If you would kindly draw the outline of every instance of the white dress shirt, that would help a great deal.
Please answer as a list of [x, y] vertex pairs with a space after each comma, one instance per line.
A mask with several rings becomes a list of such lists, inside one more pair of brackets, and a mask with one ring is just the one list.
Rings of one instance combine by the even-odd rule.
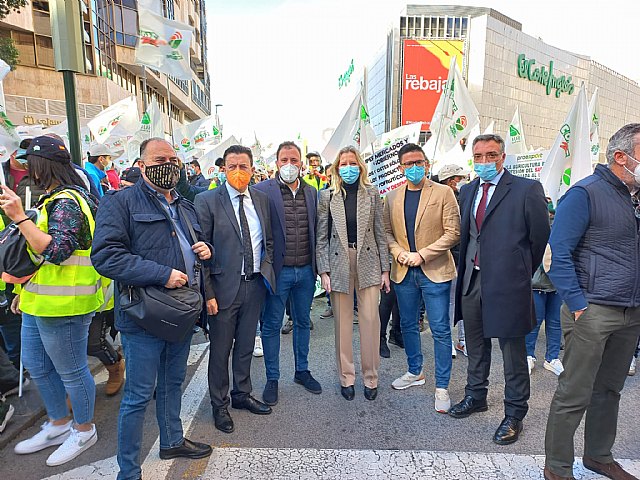
[[[240, 195], [244, 195], [243, 203], [244, 209], [248, 224], [251, 238], [251, 242], [253, 250], [254, 270], [252, 273], [259, 273], [261, 261], [263, 244], [263, 238], [261, 224], [260, 220], [248, 189], [243, 193], [239, 192], [230, 185], [228, 181], [224, 183], [228, 191], [234, 211], [238, 225], [242, 235], [242, 230], [239, 213]], [[245, 275], [243, 260], [242, 271], [242, 275]]]
[[476, 213], [483, 194], [483, 189], [482, 185], [489, 182], [492, 186], [488, 189], [486, 206], [488, 207], [490, 203], [492, 197], [497, 185], [505, 173], [504, 167], [500, 172], [495, 178], [488, 182], [480, 179], [480, 184], [475, 198], [473, 207], [474, 217], [476, 216]]

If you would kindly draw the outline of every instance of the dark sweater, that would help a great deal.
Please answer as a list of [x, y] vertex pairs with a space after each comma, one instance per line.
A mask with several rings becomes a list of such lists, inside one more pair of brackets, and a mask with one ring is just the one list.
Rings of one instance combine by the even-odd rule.
[[343, 182], [343, 187], [346, 193], [344, 201], [347, 229], [348, 243], [357, 243], [357, 197], [359, 185], [359, 181], [354, 183], [350, 185]]
[[308, 215], [304, 189], [313, 188], [301, 181], [300, 186], [295, 197], [288, 185], [280, 181], [280, 186], [283, 198], [285, 217], [284, 234], [285, 232], [285, 247], [284, 266], [303, 266], [311, 264], [311, 246], [309, 234]]

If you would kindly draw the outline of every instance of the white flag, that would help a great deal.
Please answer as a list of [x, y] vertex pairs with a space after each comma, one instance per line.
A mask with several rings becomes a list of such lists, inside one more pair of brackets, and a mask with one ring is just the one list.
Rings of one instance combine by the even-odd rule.
[[513, 155], [525, 153], [527, 152], [526, 142], [518, 107], [517, 106], [512, 120], [508, 127], [509, 131], [506, 137], [505, 146], [505, 153], [508, 155]]
[[95, 142], [102, 144], [106, 142], [109, 137], [124, 138], [132, 136], [138, 129], [139, 123], [139, 119], [136, 98], [132, 96], [114, 104], [101, 112], [88, 122], [88, 126], [94, 138]]
[[18, 148], [21, 140], [16, 131], [16, 127], [9, 119], [4, 110], [0, 110], [0, 162], [3, 162], [8, 159]]
[[192, 40], [193, 28], [186, 24], [168, 19], [149, 10], [139, 8], [138, 20], [139, 24], [139, 39], [135, 54], [135, 63], [148, 66], [179, 79], [188, 80], [192, 78], [189, 56], [189, 48]]
[[143, 113], [138, 129], [134, 135], [127, 141], [127, 156], [129, 161], [133, 161], [139, 157], [140, 146], [143, 141], [152, 138], [164, 138], [164, 120], [158, 104], [154, 99], [147, 106], [147, 111]]
[[162, 8], [162, 0], [137, 0], [138, 5], [138, 9], [145, 9], [151, 11], [156, 14], [161, 16], [163, 15]]
[[598, 163], [600, 154], [599, 135], [599, 127], [600, 119], [599, 104], [598, 87], [596, 87], [589, 104], [590, 131], [591, 153], [591, 160], [592, 164]]
[[553, 146], [540, 173], [540, 180], [555, 206], [560, 197], [574, 184], [592, 173], [591, 162], [589, 132], [590, 124], [585, 89], [583, 84], [564, 122], [560, 128]]
[[432, 131], [434, 131], [435, 141], [440, 152], [446, 152], [451, 149], [465, 137], [469, 135], [474, 126], [479, 123], [479, 113], [471, 98], [458, 67], [455, 55], [451, 61], [449, 72], [445, 88], [442, 93], [431, 121]]
[[223, 156], [224, 151], [230, 146], [240, 144], [236, 138], [233, 136], [228, 137], [216, 145], [211, 145], [207, 147], [203, 156], [198, 159], [202, 173], [206, 179], [211, 179], [217, 168], [214, 163], [216, 159]]
[[323, 150], [322, 157], [333, 163], [333, 161], [341, 148], [351, 145], [356, 147], [360, 152], [364, 151], [375, 141], [376, 137], [370, 122], [370, 118], [363, 93], [363, 88], [356, 96]]
[[390, 131], [383, 133], [375, 143], [376, 151], [377, 149], [391, 146], [399, 140], [408, 139], [408, 143], [412, 143], [417, 144], [419, 140], [419, 136], [421, 129], [421, 122], [420, 122], [410, 124], [401, 126]]
[[176, 150], [181, 153], [187, 159], [198, 153], [207, 146], [213, 144], [214, 140], [220, 135], [214, 116], [209, 116], [195, 122], [176, 128], [174, 127], [174, 138], [177, 143], [174, 146]]

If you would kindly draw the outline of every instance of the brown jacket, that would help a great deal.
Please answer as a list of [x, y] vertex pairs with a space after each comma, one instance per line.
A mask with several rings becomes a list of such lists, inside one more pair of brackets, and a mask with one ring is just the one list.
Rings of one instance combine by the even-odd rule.
[[[450, 249], [460, 242], [460, 216], [458, 204], [451, 188], [426, 179], [424, 183], [416, 217], [415, 234], [416, 248], [424, 260], [421, 266], [423, 272], [433, 282], [440, 283], [452, 280], [456, 275], [456, 269]], [[409, 250], [404, 211], [405, 193], [407, 189], [406, 185], [388, 194], [385, 201], [383, 217], [390, 252], [393, 259], [391, 271], [391, 280], [396, 283], [402, 282], [409, 268], [398, 263], [397, 258], [400, 253]]]

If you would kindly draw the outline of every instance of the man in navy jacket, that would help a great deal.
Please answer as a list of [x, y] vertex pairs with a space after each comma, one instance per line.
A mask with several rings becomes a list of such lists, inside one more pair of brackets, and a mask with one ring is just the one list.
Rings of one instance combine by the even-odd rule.
[[[91, 257], [93, 265], [100, 274], [116, 281], [120, 287], [131, 286], [143, 287], [155, 285], [176, 288], [195, 281], [194, 266], [196, 259], [207, 260], [212, 257], [212, 247], [200, 241], [192, 245], [183, 212], [188, 218], [200, 240], [202, 233], [193, 204], [176, 193], [174, 189], [179, 175], [179, 161], [171, 144], [162, 139], [153, 138], [142, 143], [140, 165], [142, 177], [135, 186], [119, 191], [111, 191], [102, 198], [97, 214]], [[190, 441], [184, 437], [180, 418], [181, 398], [181, 386], [185, 378], [191, 335], [181, 342], [167, 342], [145, 331], [119, 310], [118, 296], [116, 292], [116, 326], [121, 333], [126, 363], [126, 380], [118, 421], [118, 462], [120, 469], [118, 480], [136, 479], [141, 477], [140, 458], [145, 410], [155, 391], [160, 433], [160, 458], [169, 459], [178, 457], [201, 458], [211, 455], [212, 450], [209, 445]], [[208, 282], [208, 275], [204, 275], [204, 283]]]

